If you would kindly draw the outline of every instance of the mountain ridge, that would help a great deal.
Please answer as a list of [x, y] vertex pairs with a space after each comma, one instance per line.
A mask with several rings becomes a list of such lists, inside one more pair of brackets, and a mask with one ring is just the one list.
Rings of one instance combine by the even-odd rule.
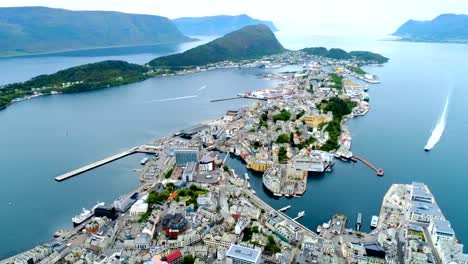
[[181, 33], [170, 19], [160, 16], [133, 14], [109, 11], [74, 11], [63, 9], [37, 6], [33, 7], [0, 7], [0, 55], [25, 55], [39, 53], [57, 52], [82, 49], [121, 46], [144, 45], [164, 43], [173, 43], [190, 41], [191, 39]]
[[241, 14], [239, 15], [223, 15], [199, 17], [185, 17], [174, 19], [172, 20], [183, 34], [191, 36], [202, 35], [208, 35], [212, 36], [219, 35], [224, 35], [230, 32], [235, 31], [249, 25], [263, 24], [269, 27], [273, 31], [278, 31], [275, 25], [270, 21], [261, 20], [253, 18], [245, 14]]
[[423, 21], [410, 19], [399, 27], [392, 35], [400, 37], [403, 41], [426, 42], [445, 42], [464, 43], [468, 43], [468, 15], [456, 14], [442, 14], [431, 20]]

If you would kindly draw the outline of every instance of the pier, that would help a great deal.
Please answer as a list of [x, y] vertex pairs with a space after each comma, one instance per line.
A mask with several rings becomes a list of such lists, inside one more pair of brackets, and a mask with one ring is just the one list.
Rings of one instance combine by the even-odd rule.
[[266, 101], [269, 99], [265, 98], [261, 98], [246, 96], [239, 96], [235, 97], [225, 98], [212, 100], [209, 102], [216, 102], [232, 100], [239, 99], [248, 99], [261, 100]]
[[55, 177], [55, 180], [59, 182], [63, 181], [83, 173], [104, 165], [111, 162], [133, 154], [138, 153], [143, 153], [152, 154], [156, 153], [154, 149], [150, 148], [152, 147], [148, 145], [144, 145], [142, 146], [138, 146], [123, 152], [114, 155], [85, 166]]
[[366, 160], [357, 156], [353, 156], [350, 158], [354, 161], [360, 161], [369, 167], [376, 172], [378, 176], [383, 176], [384, 174], [384, 173], [383, 169], [375, 167], [373, 164]]

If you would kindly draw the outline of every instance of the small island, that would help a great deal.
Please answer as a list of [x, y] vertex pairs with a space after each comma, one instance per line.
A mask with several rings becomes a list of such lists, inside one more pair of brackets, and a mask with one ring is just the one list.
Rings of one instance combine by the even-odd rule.
[[382, 64], [388, 62], [389, 59], [379, 54], [367, 51], [352, 51], [348, 53], [344, 50], [339, 48], [332, 48], [329, 50], [324, 47], [312, 47], [308, 48], [305, 48], [301, 50], [307, 54], [338, 60], [353, 60], [357, 61], [357, 63], [362, 65], [367, 64]]

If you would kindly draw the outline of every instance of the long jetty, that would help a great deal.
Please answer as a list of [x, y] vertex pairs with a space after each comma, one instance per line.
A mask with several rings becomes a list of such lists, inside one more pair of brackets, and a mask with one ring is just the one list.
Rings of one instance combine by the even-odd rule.
[[267, 101], [267, 98], [261, 98], [246, 96], [239, 96], [235, 97], [225, 98], [212, 100], [209, 102], [217, 102], [230, 100], [241, 99], [247, 99], [260, 100]]
[[101, 160], [97, 161], [93, 163], [71, 171], [61, 175], [55, 177], [55, 180], [59, 182], [63, 181], [78, 175], [109, 163], [127, 156], [137, 153], [154, 153], [154, 150], [145, 145], [141, 146], [138, 146], [123, 152], [114, 155]]
[[352, 156], [351, 159], [355, 161], [360, 161], [369, 167], [376, 172], [378, 176], [383, 176], [384, 174], [384, 173], [383, 169], [375, 167], [372, 163], [358, 156]]

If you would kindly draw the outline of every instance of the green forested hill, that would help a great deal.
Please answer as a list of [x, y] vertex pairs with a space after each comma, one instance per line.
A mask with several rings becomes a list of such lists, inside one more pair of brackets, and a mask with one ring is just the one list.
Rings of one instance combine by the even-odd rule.
[[247, 26], [208, 43], [194, 48], [179, 54], [172, 55], [158, 58], [150, 62], [150, 66], [175, 67], [183, 67], [198, 66], [228, 60], [237, 60], [254, 58], [272, 54], [279, 53], [285, 50], [276, 38], [273, 32], [266, 25], [254, 25]]

